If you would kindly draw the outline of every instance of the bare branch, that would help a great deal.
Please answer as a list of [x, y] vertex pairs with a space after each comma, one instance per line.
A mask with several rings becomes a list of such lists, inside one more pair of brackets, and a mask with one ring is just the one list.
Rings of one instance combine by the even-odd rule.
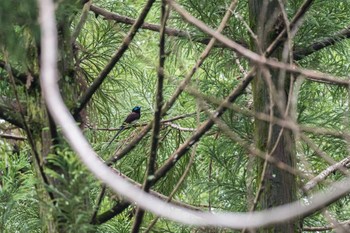
[[[117, 215], [125, 210], [131, 203], [124, 200], [122, 200], [117, 204], [112, 207], [112, 208], [97, 216], [90, 222], [93, 224], [100, 224], [106, 222]], [[185, 208], [188, 209], [196, 211], [202, 211], [201, 208], [190, 205], [176, 200], [171, 199], [171, 203], [177, 206], [180, 206]], [[142, 185], [136, 182], [123, 174], [116, 170], [114, 171], [120, 176], [127, 180], [141, 190], [142, 189]], [[169, 197], [170, 199], [171, 195], [168, 197], [160, 193], [150, 190], [150, 194], [162, 200], [170, 202], [169, 201]]]
[[196, 129], [192, 128], [188, 128], [182, 127], [176, 124], [172, 123], [166, 123], [164, 124], [180, 131], [190, 132], [194, 132]]
[[123, 212], [131, 203], [125, 200], [122, 201], [115, 205], [110, 209], [99, 215], [90, 223], [95, 225], [104, 223], [108, 221], [117, 215]]
[[334, 34], [333, 36], [327, 37], [308, 46], [304, 48], [295, 49], [297, 50], [294, 53], [295, 60], [300, 60], [309, 55], [320, 50], [333, 45], [345, 39], [346, 39], [350, 38], [350, 26], [348, 26], [348, 27]]
[[[326, 231], [338, 228], [340, 226], [344, 228], [345, 226], [348, 231], [350, 228], [349, 229], [350, 225], [349, 227], [350, 223], [350, 220], [346, 220], [348, 221], [339, 222], [339, 224], [337, 225], [332, 225], [334, 224], [326, 226], [312, 227], [303, 227], [303, 231], [313, 232]], [[340, 231], [343, 232], [345, 231]]]
[[[173, 199], [173, 197], [180, 187], [185, 180], [189, 172], [191, 167], [194, 162], [195, 157], [198, 144], [196, 144], [193, 149], [191, 155], [190, 160], [187, 165], [182, 175], [179, 180], [175, 186], [175, 187], [169, 196], [166, 201], [170, 203]], [[158, 221], [159, 217], [156, 217], [149, 225], [145, 231], [145, 233], [148, 233], [156, 223]]]
[[9, 139], [22, 141], [27, 139], [26, 137], [14, 135], [8, 134], [0, 134], [0, 138]]
[[329, 175], [338, 170], [350, 167], [350, 157], [347, 157], [339, 162], [334, 164], [330, 166], [320, 173], [315, 177], [311, 180], [306, 183], [303, 188], [304, 192], [309, 191], [314, 188], [317, 184], [325, 180]]
[[[271, 117], [270, 115], [260, 112], [256, 112], [235, 104], [229, 104], [225, 106], [225, 107], [243, 115], [249, 117], [253, 117], [259, 120], [269, 122], [294, 131], [298, 131], [305, 132], [322, 135], [326, 135], [331, 136], [337, 138], [341, 138], [343, 139], [350, 136], [348, 133], [339, 131], [340, 130], [319, 127], [315, 127], [308, 125], [297, 124], [297, 123], [287, 117], [283, 119], [275, 117]], [[207, 96], [203, 94], [191, 87], [187, 87], [186, 90], [189, 94], [199, 97], [209, 102], [217, 105], [221, 104], [223, 100], [215, 98], [211, 96]]]
[[[335, 33], [335, 35], [314, 43], [304, 48], [297, 48], [293, 53], [294, 60], [300, 60], [307, 56], [311, 54], [334, 44], [342, 40], [349, 38], [350, 34], [348, 26], [347, 28]], [[132, 25], [136, 20], [129, 17], [110, 12], [104, 9], [94, 5], [91, 5], [90, 10], [96, 14], [103, 16], [105, 19]], [[166, 28], [165, 33], [169, 36], [173, 36], [181, 38], [186, 38], [192, 41], [204, 44], [208, 44], [210, 39], [208, 38], [197, 38], [198, 36], [188, 33], [188, 32], [172, 28]], [[313, 0], [306, 0], [293, 18], [290, 25], [291, 29], [297, 26], [301, 23], [301, 19], [313, 3]], [[271, 45], [267, 51], [270, 52], [282, 42], [286, 32], [284, 29]], [[141, 28], [157, 32], [161, 31], [160, 30], [160, 25], [148, 23], [144, 22], [141, 27]], [[224, 44], [218, 42], [213, 46], [218, 47], [232, 49]], [[242, 41], [235, 41], [244, 47], [248, 47], [246, 42]]]

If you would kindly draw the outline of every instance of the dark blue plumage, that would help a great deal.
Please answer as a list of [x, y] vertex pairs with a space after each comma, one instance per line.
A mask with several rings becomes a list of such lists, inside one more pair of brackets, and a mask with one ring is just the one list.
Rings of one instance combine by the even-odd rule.
[[110, 145], [121, 132], [125, 127], [128, 124], [130, 124], [137, 121], [141, 116], [141, 107], [139, 106], [137, 106], [133, 108], [132, 111], [126, 118], [115, 135], [109, 143], [106, 148], [108, 148]]

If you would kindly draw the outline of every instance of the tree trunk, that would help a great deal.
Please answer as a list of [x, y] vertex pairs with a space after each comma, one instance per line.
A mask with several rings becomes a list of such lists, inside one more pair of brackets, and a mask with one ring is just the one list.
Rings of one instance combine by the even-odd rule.
[[[290, 79], [285, 75], [280, 75], [280, 70], [273, 70], [266, 67], [259, 67], [255, 78], [252, 84], [254, 107], [255, 111], [267, 114], [272, 117], [283, 118], [289, 114], [289, 109], [287, 108], [288, 96], [290, 86]], [[261, 195], [258, 201], [258, 208], [262, 209], [266, 209], [292, 202], [296, 199], [296, 178], [288, 172], [284, 171], [269, 163], [265, 164], [265, 160], [257, 159], [257, 184], [262, 180], [262, 190]], [[252, 40], [251, 46], [258, 54], [265, 50], [277, 35], [281, 26], [279, 25], [284, 25], [281, 15], [281, 9], [277, 0], [266, 1], [256, 0], [249, 0], [249, 10], [251, 27], [257, 36], [257, 40]], [[295, 167], [295, 143], [291, 131], [269, 123], [255, 119], [255, 136], [256, 146], [267, 154], [282, 162], [287, 164], [292, 167]], [[297, 226], [297, 221], [291, 221], [260, 230], [260, 232], [269, 232], [294, 233], [300, 231]], [[281, 58], [282, 49], [278, 48], [271, 56], [277, 58]]]

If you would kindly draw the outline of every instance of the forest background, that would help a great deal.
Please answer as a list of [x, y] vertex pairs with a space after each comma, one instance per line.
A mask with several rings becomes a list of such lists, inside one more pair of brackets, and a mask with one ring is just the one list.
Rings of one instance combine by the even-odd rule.
[[[190, 0], [134, 1], [90, 0], [37, 0], [16, 1], [2, 0], [0, 7], [0, 232], [310, 232], [349, 232], [350, 214], [348, 193], [350, 189], [349, 170], [350, 120], [349, 109], [350, 1], [296, 0], [202, 1]], [[134, 106], [141, 106], [141, 118], [136, 124], [126, 125], [114, 141], [110, 141]], [[123, 181], [134, 184], [128, 188]]]

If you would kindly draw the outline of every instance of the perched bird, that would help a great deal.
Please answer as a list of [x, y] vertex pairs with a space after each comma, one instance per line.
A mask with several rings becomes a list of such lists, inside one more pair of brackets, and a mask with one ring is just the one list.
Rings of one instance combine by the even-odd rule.
[[119, 128], [117, 132], [110, 142], [109, 143], [106, 148], [106, 150], [115, 139], [122, 131], [125, 127], [127, 125], [137, 121], [141, 116], [141, 107], [139, 106], [137, 106], [133, 108], [131, 113], [128, 115], [122, 124]]

